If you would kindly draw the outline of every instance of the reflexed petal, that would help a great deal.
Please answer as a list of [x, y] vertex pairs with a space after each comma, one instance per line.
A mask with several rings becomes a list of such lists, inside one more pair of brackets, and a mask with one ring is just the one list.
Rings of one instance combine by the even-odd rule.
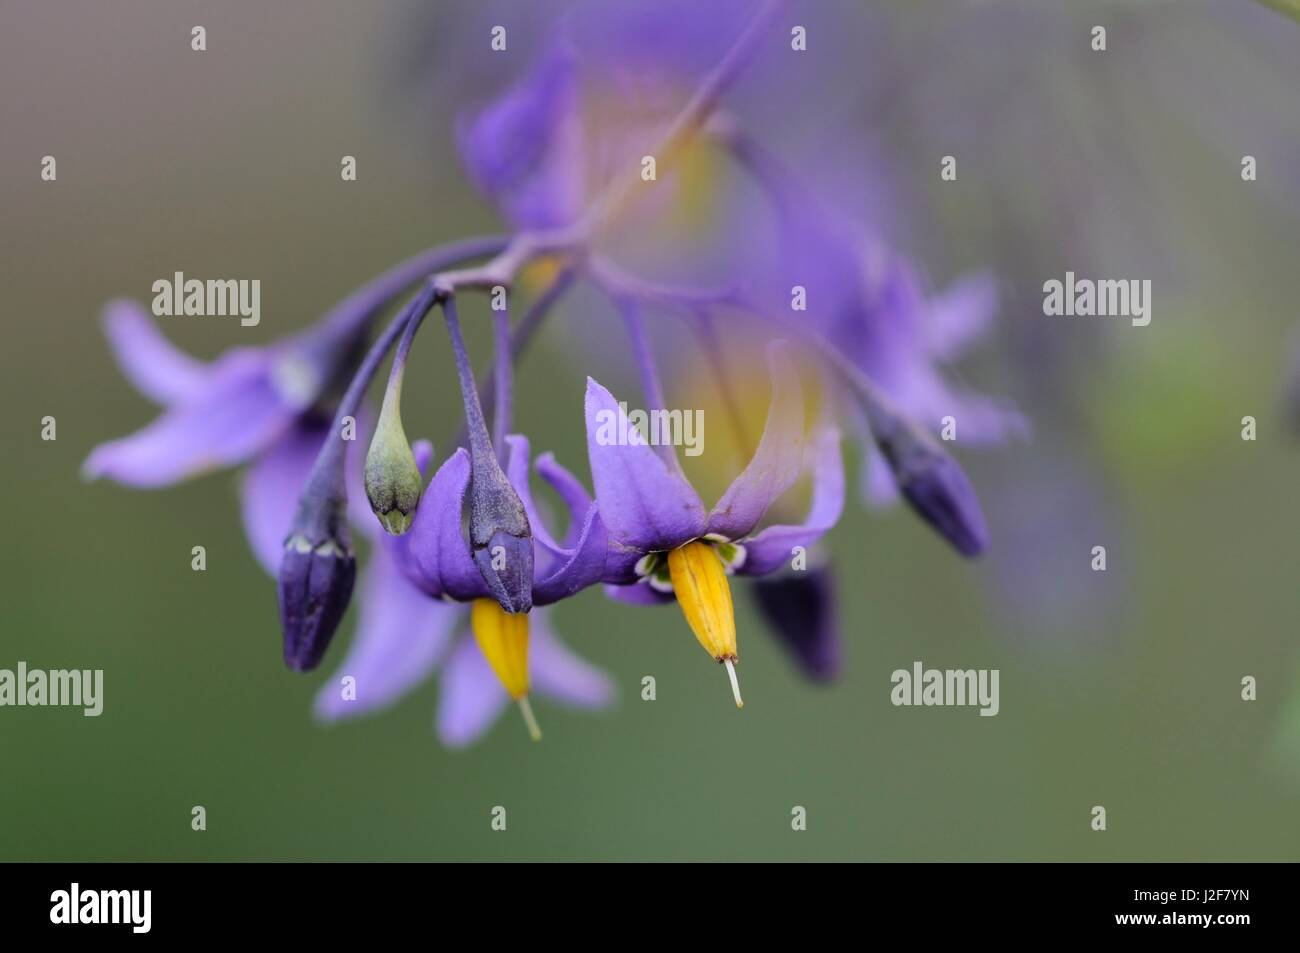
[[582, 134], [578, 113], [578, 82], [572, 53], [564, 45], [556, 45], [519, 83], [472, 119], [463, 117], [457, 126], [457, 141], [465, 167], [481, 192], [494, 201], [513, 225], [522, 228], [547, 228], [570, 223], [581, 210], [582, 165], [579, 147]]
[[930, 355], [937, 360], [947, 362], [957, 358], [990, 329], [998, 304], [998, 293], [995, 280], [990, 273], [980, 272], [961, 277], [943, 292], [931, 300], [929, 319], [924, 328]]
[[229, 355], [216, 366], [202, 391], [171, 407], [149, 425], [134, 434], [96, 447], [82, 466], [86, 478], [107, 477], [127, 485], [142, 487], [166, 486], [210, 469], [233, 466], [246, 462], [285, 433], [299, 412], [285, 403], [269, 377], [267, 356], [257, 351]]
[[709, 516], [708, 531], [732, 540], [745, 536], [752, 531], [772, 504], [797, 481], [802, 465], [804, 417], [802, 393], [797, 373], [785, 352], [784, 342], [776, 342], [769, 348], [768, 355], [772, 381], [772, 393], [767, 420], [759, 445], [750, 463], [725, 492]]
[[662, 605], [676, 602], [676, 597], [673, 592], [656, 589], [647, 582], [643, 581], [626, 585], [605, 585], [604, 590], [607, 597], [613, 600], [633, 605]]
[[[660, 455], [640, 438], [609, 391], [589, 377], [585, 404], [588, 450], [596, 497], [602, 519], [609, 533], [612, 547], [621, 546], [642, 551], [668, 550], [703, 534], [706, 520], [703, 506], [694, 490], [679, 473], [669, 468]], [[618, 443], [619, 434], [633, 438], [622, 444]]]
[[[384, 547], [375, 547], [362, 582], [359, 623], [347, 655], [334, 676], [321, 687], [314, 706], [319, 718], [330, 720], [364, 713], [388, 706], [428, 676], [442, 656], [455, 629], [464, 616], [462, 607], [427, 597], [401, 576]], [[355, 699], [344, 698], [341, 679], [347, 675], [355, 679]]]
[[741, 575], [764, 575], [789, 562], [796, 546], [807, 549], [837, 522], [842, 512], [845, 492], [839, 430], [833, 427], [824, 427], [809, 450], [809, 467], [813, 476], [813, 495], [807, 519], [801, 525], [776, 525], [768, 527], [744, 542], [747, 557], [737, 572]]
[[567, 597], [601, 580], [606, 568], [607, 534], [597, 509], [593, 504], [584, 518], [577, 545], [557, 567], [545, 578], [534, 581], [533, 594], [534, 605], [546, 605]]
[[549, 554], [556, 557], [563, 555], [561, 546], [556, 542], [538, 513], [531, 491], [530, 482], [530, 445], [527, 437], [517, 434], [507, 436], [505, 440], [508, 450], [506, 473], [508, 478], [518, 494], [523, 504], [534, 540]]
[[171, 404], [190, 397], [202, 388], [209, 374], [209, 367], [176, 347], [163, 335], [145, 309], [135, 301], [120, 299], [107, 303], [102, 316], [103, 328], [120, 368], [128, 379], [142, 394], [160, 404]]
[[591, 507], [593, 500], [580, 480], [555, 460], [552, 453], [548, 452], [537, 457], [535, 464], [538, 473], [548, 482], [561, 498], [569, 512], [569, 525], [562, 546], [569, 549], [574, 548], [583, 529], [584, 516]]
[[613, 680], [604, 672], [581, 658], [561, 642], [549, 626], [548, 613], [535, 611], [531, 614], [530, 665], [534, 687], [537, 692], [555, 700], [582, 707], [603, 707], [612, 703], [616, 694]]
[[458, 640], [445, 666], [440, 680], [441, 690], [436, 720], [438, 735], [445, 744], [457, 747], [467, 746], [479, 738], [500, 715], [510, 699], [472, 637], [466, 636]]

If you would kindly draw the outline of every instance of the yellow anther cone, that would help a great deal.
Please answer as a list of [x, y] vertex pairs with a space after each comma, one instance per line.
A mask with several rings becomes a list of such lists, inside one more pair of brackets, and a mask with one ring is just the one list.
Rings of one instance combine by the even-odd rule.
[[529, 689], [528, 652], [529, 620], [527, 613], [506, 613], [494, 599], [479, 598], [471, 604], [471, 625], [476, 641], [492, 669], [510, 696], [518, 702], [531, 736], [537, 741], [541, 735], [527, 697]]
[[677, 601], [698, 641], [715, 660], [727, 666], [737, 707], [743, 707], [734, 668], [737, 656], [734, 610], [730, 589], [722, 559], [712, 545], [696, 540], [668, 552], [668, 565]]

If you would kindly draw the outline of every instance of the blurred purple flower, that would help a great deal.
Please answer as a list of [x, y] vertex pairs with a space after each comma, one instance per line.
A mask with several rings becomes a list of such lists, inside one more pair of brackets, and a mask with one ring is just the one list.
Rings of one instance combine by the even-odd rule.
[[233, 348], [209, 364], [197, 361], [168, 342], [142, 307], [131, 301], [113, 301], [104, 309], [104, 329], [123, 372], [142, 394], [165, 406], [162, 415], [136, 434], [95, 447], [82, 468], [88, 478], [108, 477], [126, 485], [147, 488], [165, 486], [212, 469], [242, 465], [273, 447], [311, 407], [336, 370], [349, 341], [311, 332], [262, 348]]
[[836, 610], [833, 573], [825, 564], [814, 564], [801, 571], [792, 571], [755, 579], [750, 590], [759, 609], [779, 641], [802, 672], [815, 681], [824, 682], [832, 680], [838, 673], [841, 662], [840, 635]]

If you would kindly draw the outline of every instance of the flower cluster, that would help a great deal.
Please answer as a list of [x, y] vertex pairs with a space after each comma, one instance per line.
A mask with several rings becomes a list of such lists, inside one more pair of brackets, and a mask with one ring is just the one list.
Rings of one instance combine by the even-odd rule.
[[[232, 350], [207, 366], [173, 349], [137, 305], [118, 301], [107, 307], [105, 329], [126, 375], [166, 409], [144, 430], [94, 449], [85, 473], [144, 488], [167, 485], [213, 467], [247, 466], [242, 483], [244, 522], [254, 553], [278, 582], [284, 661], [296, 672], [318, 667], [352, 599], [357, 570], [354, 530], [369, 538], [357, 633], [337, 677], [320, 689], [317, 714], [331, 719], [381, 708], [441, 667], [439, 734], [448, 744], [468, 744], [514, 698], [533, 736], [540, 737], [530, 694], [595, 708], [612, 700], [612, 680], [567, 650], [547, 624], [547, 607], [597, 584], [622, 603], [676, 603], [701, 646], [727, 673], [736, 704], [741, 703], [732, 578], [749, 579], [758, 604], [801, 667], [813, 678], [831, 678], [839, 659], [831, 573], [816, 544], [838, 521], [846, 497], [840, 428], [863, 439], [872, 497], [900, 496], [963, 555], [975, 556], [988, 544], [985, 524], [971, 483], [930, 430], [943, 415], [961, 415], [971, 437], [997, 441], [1024, 424], [1012, 410], [950, 388], [939, 370], [984, 330], [996, 304], [990, 282], [976, 277], [937, 297], [927, 294], [914, 267], [803, 189], [798, 176], [721, 108], [725, 93], [760, 49], [781, 5], [696, 17], [678, 46], [660, 44], [654, 8], [632, 4], [596, 44], [584, 45], [578, 20], [563, 21], [531, 70], [498, 99], [462, 117], [456, 134], [468, 175], [511, 228], [506, 236], [457, 242], [418, 254], [361, 288], [312, 328], [266, 348]], [[671, 446], [645, 440], [610, 390], [588, 377], [584, 407], [590, 485], [511, 429], [514, 363], [547, 316], [579, 283], [593, 289], [623, 327], [647, 409], [666, 411], [665, 388], [646, 327], [647, 313], [673, 315], [687, 335], [673, 346], [709, 354], [710, 383], [737, 400], [733, 383], [763, 354], [769, 382], [767, 417], [753, 446], [733, 421], [750, 459], [708, 509]], [[739, 232], [710, 282], [651, 279], [621, 254], [632, 219], [642, 240], [690, 189], [701, 152], [723, 157], [728, 172], [755, 183], [770, 204], [775, 238], [765, 257]], [[463, 433], [436, 468], [433, 446], [408, 439], [400, 414], [407, 358], [427, 314], [442, 316], [464, 403]], [[458, 301], [477, 290], [492, 295], [495, 360], [480, 387], [461, 332]], [[523, 312], [512, 308], [521, 271], [540, 263], [551, 278]], [[532, 493], [534, 471], [562, 503], [563, 525], [550, 524]], [[391, 352], [391, 368], [377, 415], [366, 401], [368, 388]], [[806, 512], [791, 513], [790, 497], [804, 481], [810, 488]], [[601, 440], [601, 424], [612, 419], [631, 440]], [[378, 334], [374, 324], [404, 294], [409, 298]], [[790, 290], [797, 287], [813, 304], [792, 311]]]

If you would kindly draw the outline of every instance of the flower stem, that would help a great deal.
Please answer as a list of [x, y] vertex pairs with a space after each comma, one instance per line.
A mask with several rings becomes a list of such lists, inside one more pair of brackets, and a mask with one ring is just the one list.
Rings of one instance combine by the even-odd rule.
[[[622, 296], [614, 300], [624, 320], [640, 376], [644, 398], [651, 413], [666, 409], [666, 405], [660, 376], [645, 328], [643, 316], [638, 302], [630, 297]], [[670, 442], [660, 441], [655, 446], [656, 452], [672, 467], [680, 472], [680, 463]]]
[[470, 259], [499, 254], [509, 243], [510, 239], [502, 235], [471, 238], [430, 248], [406, 259], [354, 291], [332, 308], [309, 333], [317, 333], [326, 338], [347, 338], [361, 330], [398, 295], [420, 280]]
[[341, 435], [345, 417], [354, 417], [365, 392], [382, 362], [398, 337], [412, 321], [418, 323], [434, 304], [434, 291], [426, 285], [375, 341], [358, 368], [337, 408], [330, 435], [321, 447], [300, 497], [300, 512], [305, 501], [313, 501], [312, 505], [339, 505], [346, 502], [346, 481], [343, 467], [346, 445]]
[[506, 436], [511, 426], [511, 406], [513, 366], [511, 351], [511, 331], [508, 307], [494, 313], [494, 331], [495, 367], [492, 376], [494, 403], [493, 441], [495, 450], [499, 458], [504, 458]]
[[454, 295], [448, 295], [442, 298], [442, 306], [457, 370], [465, 412], [471, 455], [481, 460], [496, 459], [484, 416], [458, 317]]
[[[571, 286], [574, 279], [573, 269], [565, 269], [555, 279], [533, 302], [518, 323], [511, 336], [510, 343], [511, 361], [518, 361], [559, 300]], [[480, 400], [485, 414], [495, 410], [495, 370], [490, 370], [482, 384], [478, 387]], [[463, 446], [467, 439], [467, 426], [463, 423], [453, 443], [452, 447]]]

